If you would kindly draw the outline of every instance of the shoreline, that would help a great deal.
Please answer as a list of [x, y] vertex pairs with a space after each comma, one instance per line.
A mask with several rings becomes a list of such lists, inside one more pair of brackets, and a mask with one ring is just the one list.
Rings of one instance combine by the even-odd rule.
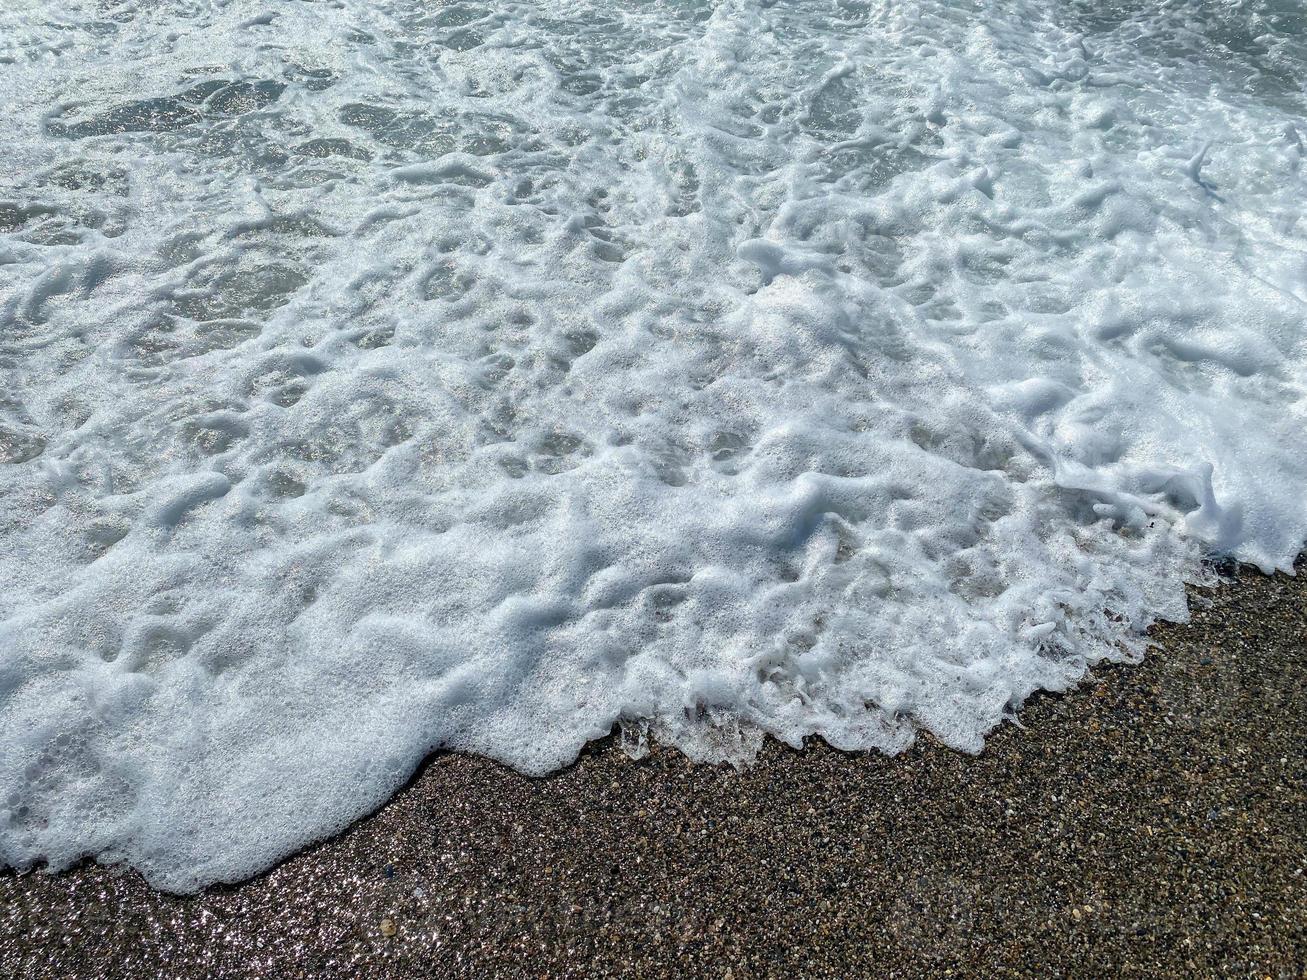
[[945, 974], [1017, 976], [1186, 973], [1297, 977], [1307, 963], [1307, 699], [1307, 564], [1299, 561], [1297, 578], [1239, 570], [1235, 581], [1195, 594], [1190, 624], [1158, 624], [1151, 632], [1158, 644], [1140, 666], [1098, 666], [1079, 687], [1062, 695], [1038, 694], [973, 757], [943, 748], [926, 735], [899, 757], [841, 753], [819, 742], [798, 753], [769, 739], [757, 763], [743, 771], [694, 764], [665, 747], [633, 762], [610, 737], [588, 747], [574, 765], [542, 779], [527, 778], [487, 759], [444, 753], [430, 757], [406, 787], [376, 813], [247, 882], [180, 897], [154, 891], [132, 870], [85, 864], [56, 875], [0, 871], [0, 977], [615, 975], [808, 976]]

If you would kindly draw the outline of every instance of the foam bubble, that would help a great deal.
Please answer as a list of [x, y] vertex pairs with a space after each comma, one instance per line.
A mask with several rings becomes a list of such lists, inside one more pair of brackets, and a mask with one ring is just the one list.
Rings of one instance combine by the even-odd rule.
[[766, 731], [796, 746], [814, 733], [843, 748], [899, 750], [922, 728], [970, 752], [1035, 689], [1066, 689], [1097, 659], [1139, 657], [1149, 621], [1186, 616], [1183, 589], [1208, 551], [1287, 571], [1305, 536], [1303, 119], [1307, 24], [1299, 5], [1260, 0], [1229, 9], [1022, 1], [983, 11], [956, 3], [453, 3], [353, 0], [322, 4], [40, 3], [0, 11], [6, 165], [0, 187], [0, 860], [16, 865], [126, 860], [170, 890], [245, 877], [378, 806], [436, 746], [486, 753], [533, 774], [554, 770], [615, 725], [669, 740], [696, 758], [745, 761]]

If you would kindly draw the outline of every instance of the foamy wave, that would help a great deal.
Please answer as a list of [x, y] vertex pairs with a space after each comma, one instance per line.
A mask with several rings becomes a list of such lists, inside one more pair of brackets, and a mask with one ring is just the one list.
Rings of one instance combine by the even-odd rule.
[[843, 748], [900, 750], [921, 727], [970, 752], [1035, 689], [1066, 689], [1097, 659], [1138, 657], [1149, 621], [1185, 617], [1184, 589], [1205, 550], [1287, 570], [1306, 534], [1304, 139], [1307, 16], [1298, 3], [1119, 5], [1084, 3], [514, 3], [434, 5], [416, 0], [209, 4], [42, 2], [0, 12], [6, 165], [0, 181], [0, 859], [15, 865], [125, 859], [171, 890], [244, 877], [379, 805], [436, 746], [483, 752], [534, 774], [557, 768], [618, 723], [668, 739], [698, 758], [746, 760], [764, 731], [797, 745], [814, 733]]

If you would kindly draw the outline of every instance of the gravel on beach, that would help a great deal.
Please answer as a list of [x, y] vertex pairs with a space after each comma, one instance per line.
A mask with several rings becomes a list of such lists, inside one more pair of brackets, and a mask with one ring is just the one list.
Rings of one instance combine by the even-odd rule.
[[1037, 696], [973, 758], [923, 739], [901, 757], [843, 754], [818, 743], [799, 753], [769, 741], [758, 763], [743, 771], [695, 765], [665, 748], [634, 762], [611, 740], [592, 746], [575, 765], [546, 779], [529, 779], [485, 759], [440, 753], [381, 811], [250, 882], [181, 897], [154, 892], [131, 870], [84, 865], [62, 874], [0, 872], [0, 977], [63, 977], [787, 976], [1204, 976], [1301, 977], [1307, 969], [1307, 578], [1248, 573], [1196, 599], [1192, 623], [1156, 627], [1157, 650], [1139, 667], [1099, 667], [1083, 686], [1064, 696]]

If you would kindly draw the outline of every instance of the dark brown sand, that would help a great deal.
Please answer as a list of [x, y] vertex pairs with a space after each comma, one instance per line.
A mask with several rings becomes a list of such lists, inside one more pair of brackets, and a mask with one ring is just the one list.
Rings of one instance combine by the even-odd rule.
[[85, 866], [59, 876], [0, 874], [0, 975], [16, 977], [75, 977], [778, 976], [1303, 976], [1307, 958], [1307, 579], [1244, 574], [1236, 585], [1219, 588], [1190, 624], [1157, 629], [1162, 648], [1140, 667], [1107, 669], [1068, 697], [1036, 697], [1021, 715], [1027, 730], [1006, 726], [976, 759], [924, 742], [900, 758], [840, 754], [819, 744], [800, 754], [770, 743], [758, 764], [744, 772], [698, 766], [665, 749], [635, 763], [610, 744], [594, 746], [574, 767], [544, 780], [528, 779], [482, 759], [440, 755], [383, 811], [253, 881], [183, 899], [154, 892], [132, 871]]

